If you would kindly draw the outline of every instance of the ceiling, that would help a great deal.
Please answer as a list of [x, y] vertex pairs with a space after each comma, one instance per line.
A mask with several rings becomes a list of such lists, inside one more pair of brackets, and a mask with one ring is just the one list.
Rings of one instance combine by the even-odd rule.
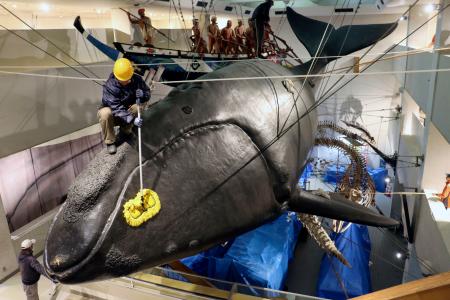
[[[199, 0], [30, 0], [7, 0], [1, 2], [7, 5], [10, 9], [15, 10], [30, 11], [42, 14], [69, 12], [73, 13], [74, 10], [78, 12], [83, 12], [104, 13], [111, 9], [126, 8], [148, 7], [152, 5], [165, 6], [169, 6], [170, 1], [176, 5], [180, 2], [182, 8], [191, 9], [193, 4]], [[301, 11], [304, 15], [328, 15], [333, 13], [335, 7], [356, 8], [359, 4], [359, 14], [398, 14], [404, 12], [406, 9], [414, 0], [383, 0], [386, 4], [383, 9], [377, 9], [376, 5], [380, 0], [280, 0], [276, 0], [272, 12], [284, 10], [287, 5]], [[214, 7], [216, 11], [222, 11], [227, 6], [231, 6], [237, 11], [248, 9], [251, 10], [264, 0], [214, 0]], [[421, 0], [420, 3], [424, 4], [435, 0]], [[194, 6], [194, 10], [201, 10], [201, 7]], [[202, 0], [201, 1], [210, 2], [213, 0]]]

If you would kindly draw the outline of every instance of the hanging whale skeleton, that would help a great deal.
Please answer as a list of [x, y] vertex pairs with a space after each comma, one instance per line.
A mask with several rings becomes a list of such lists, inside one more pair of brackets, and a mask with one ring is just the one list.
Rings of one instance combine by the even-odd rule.
[[[128, 138], [119, 146], [116, 155], [110, 155], [104, 150], [95, 157], [69, 188], [67, 199], [53, 220], [48, 233], [44, 255], [44, 266], [52, 277], [64, 283], [74, 283], [116, 277], [192, 255], [254, 228], [277, 217], [286, 209], [296, 211], [314, 238], [324, 247], [343, 262], [347, 263], [329, 238], [316, 216], [375, 226], [394, 227], [398, 222], [345, 198], [340, 192], [319, 195], [299, 189], [298, 181], [314, 145], [318, 123], [315, 111], [308, 111], [315, 103], [313, 92], [306, 83], [302, 89], [304, 79], [269, 79], [268, 76], [287, 76], [306, 74], [312, 61], [290, 69], [266, 60], [237, 62], [204, 75], [199, 82], [182, 84], [173, 89], [164, 99], [151, 106], [142, 115], [145, 124], [142, 130], [143, 171], [144, 185], [155, 191], [160, 199], [160, 212], [138, 227], [131, 227], [123, 216], [123, 205], [139, 191], [138, 153], [135, 136]], [[287, 15], [293, 31], [313, 57], [320, 44], [320, 38], [327, 29], [329, 37], [322, 47], [324, 56], [345, 55], [369, 46], [392, 32], [397, 24], [355, 25], [335, 29], [325, 23], [304, 17], [287, 8]], [[231, 78], [237, 74], [241, 77], [266, 77], [260, 80], [236, 81], [207, 81], [211, 79]], [[318, 73], [332, 58], [317, 58], [313, 72]], [[346, 44], [341, 45], [347, 34]]]

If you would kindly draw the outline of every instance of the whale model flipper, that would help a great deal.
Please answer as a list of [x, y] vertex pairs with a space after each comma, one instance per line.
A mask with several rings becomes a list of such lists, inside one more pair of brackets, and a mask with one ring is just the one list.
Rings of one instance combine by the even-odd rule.
[[367, 225], [385, 227], [395, 227], [399, 225], [397, 221], [379, 214], [361, 205], [348, 200], [342, 195], [339, 193], [330, 193], [330, 199], [317, 195], [311, 193], [297, 188], [297, 189], [292, 198], [288, 201], [288, 205], [291, 210], [301, 213], [305, 213], [315, 215], [319, 215], [324, 217]]

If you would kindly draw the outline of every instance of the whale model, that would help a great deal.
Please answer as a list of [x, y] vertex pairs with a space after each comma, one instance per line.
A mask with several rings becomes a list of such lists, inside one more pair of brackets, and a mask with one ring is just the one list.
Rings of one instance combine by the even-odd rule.
[[[52, 277], [64, 283], [76, 283], [119, 276], [172, 261], [193, 254], [245, 232], [279, 216], [285, 209], [373, 226], [398, 226], [397, 222], [335, 194], [329, 199], [299, 189], [298, 181], [313, 146], [317, 125], [316, 111], [308, 112], [315, 102], [312, 90], [303, 78], [285, 79], [293, 75], [306, 74], [308, 64], [289, 69], [266, 60], [237, 62], [202, 76], [198, 82], [179, 85], [164, 98], [143, 113], [144, 125], [142, 129], [143, 173], [144, 187], [152, 189], [159, 197], [160, 211], [139, 226], [130, 226], [123, 215], [124, 204], [139, 191], [138, 153], [135, 136], [118, 146], [116, 155], [110, 155], [103, 149], [77, 178], [69, 189], [67, 199], [55, 217], [48, 232], [44, 255], [44, 267]], [[327, 24], [298, 15], [288, 8], [288, 18], [296, 34], [313, 57], [318, 46], [322, 46], [327, 56], [350, 53], [374, 43], [394, 30], [396, 24], [361, 25], [336, 29], [330, 28], [329, 37], [323, 46], [318, 42]], [[264, 77], [264, 79], [214, 81], [232, 77]], [[329, 60], [316, 62], [323, 67]], [[348, 42], [342, 47], [345, 35]]]

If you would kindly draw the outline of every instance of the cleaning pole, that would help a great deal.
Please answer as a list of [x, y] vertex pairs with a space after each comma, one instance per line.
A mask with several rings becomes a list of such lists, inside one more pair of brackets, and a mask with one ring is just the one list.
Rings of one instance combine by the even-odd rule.
[[[141, 129], [142, 128], [138, 127], [138, 144], [139, 160], [140, 186], [141, 198], [143, 198], [143, 181], [142, 162], [142, 155], [141, 136]], [[137, 98], [137, 105], [138, 119], [142, 118], [141, 117], [140, 110], [140, 102], [141, 102], [139, 98]]]
[[[140, 189], [134, 198], [130, 199], [124, 203], [123, 208], [123, 215], [125, 220], [127, 224], [133, 227], [138, 227], [158, 214], [161, 208], [161, 203], [158, 194], [154, 191], [150, 189], [143, 189], [143, 179], [142, 156], [142, 146], [141, 129], [142, 128], [138, 127], [138, 143], [139, 167], [140, 185]], [[139, 104], [141, 102], [139, 98], [136, 100], [137, 108], [137, 118], [141, 119], [141, 108]]]

